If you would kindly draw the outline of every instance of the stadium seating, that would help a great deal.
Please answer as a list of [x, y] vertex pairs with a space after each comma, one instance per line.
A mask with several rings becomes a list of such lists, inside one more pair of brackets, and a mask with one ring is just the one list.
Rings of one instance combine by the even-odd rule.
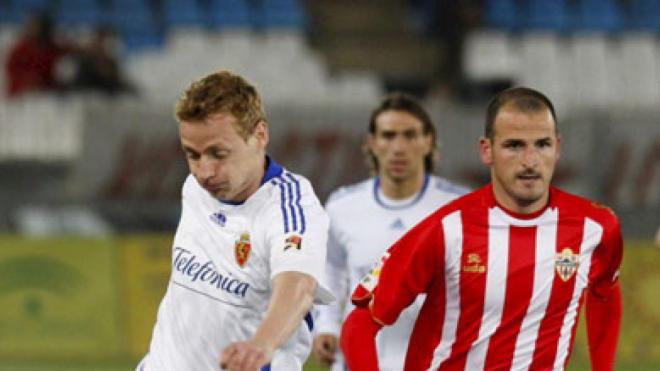
[[516, 0], [491, 0], [486, 1], [484, 10], [486, 23], [492, 27], [506, 31], [510, 31], [516, 29], [520, 26], [520, 20], [522, 15], [520, 11]]
[[624, 13], [619, 0], [581, 0], [577, 5], [577, 9], [573, 23], [578, 31], [602, 31], [613, 32], [620, 31], [625, 25], [625, 20]]
[[183, 1], [179, 0], [163, 0], [161, 12], [162, 12], [164, 25], [168, 28], [185, 27], [199, 27], [204, 24], [204, 11], [196, 0]]
[[57, 4], [57, 8], [55, 11], [55, 23], [66, 27], [71, 26], [93, 26], [104, 23], [103, 11], [97, 0], [60, 0]]
[[544, 0], [527, 0], [523, 18], [525, 28], [532, 30], [555, 31], [559, 32], [566, 31], [570, 28], [570, 14], [568, 10], [567, 0], [554, 0], [550, 1]]
[[255, 23], [254, 12], [247, 0], [211, 0], [207, 21], [210, 27], [217, 30], [230, 29], [247, 29], [253, 27]]
[[660, 0], [629, 0], [631, 17], [629, 23], [630, 28], [643, 31], [660, 32]]

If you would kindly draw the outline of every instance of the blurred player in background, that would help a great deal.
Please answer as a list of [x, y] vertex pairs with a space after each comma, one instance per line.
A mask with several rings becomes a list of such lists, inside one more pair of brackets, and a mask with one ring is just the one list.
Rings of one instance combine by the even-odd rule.
[[329, 302], [333, 296], [319, 284], [325, 264], [328, 219], [308, 180], [283, 168], [266, 154], [269, 130], [258, 92], [242, 77], [223, 71], [211, 74], [195, 82], [185, 91], [176, 108], [181, 144], [191, 171], [183, 186], [181, 219], [174, 239], [171, 278], [159, 310], [148, 353], [138, 367], [140, 371], [218, 370], [222, 367], [233, 371], [265, 369], [279, 371], [300, 370], [311, 349], [313, 323], [310, 311], [313, 302]]
[[618, 218], [607, 208], [552, 187], [550, 183], [560, 152], [560, 141], [553, 104], [543, 94], [527, 88], [513, 88], [500, 93], [489, 103], [484, 136], [480, 141], [480, 158], [491, 170], [491, 183], [444, 206], [413, 228], [392, 247], [380, 270], [369, 274], [355, 290], [352, 298], [357, 307], [348, 317], [342, 329], [341, 346], [350, 369], [363, 371], [376, 370], [377, 355], [374, 337], [383, 326], [392, 325], [419, 294], [426, 293], [426, 299], [416, 322], [406, 357], [405, 370], [563, 370], [567, 364], [575, 332], [580, 305], [585, 297], [589, 348], [593, 371], [613, 370], [621, 316], [621, 301], [618, 272], [622, 256], [622, 240]]
[[[343, 370], [345, 366], [338, 352], [339, 331], [343, 318], [353, 308], [348, 299], [350, 291], [369, 270], [377, 258], [406, 231], [439, 207], [467, 191], [431, 174], [433, 170], [436, 142], [436, 130], [427, 112], [410, 96], [398, 92], [388, 96], [371, 114], [366, 148], [371, 167], [376, 176], [357, 184], [339, 189], [331, 195], [326, 206], [331, 220], [328, 248], [327, 282], [332, 282], [332, 292], [342, 299], [329, 306], [321, 307], [314, 346], [314, 354], [321, 363], [327, 366], [333, 364], [334, 370]], [[410, 333], [423, 299], [422, 296], [403, 313], [398, 323], [379, 334], [378, 341], [380, 370], [401, 370]]]

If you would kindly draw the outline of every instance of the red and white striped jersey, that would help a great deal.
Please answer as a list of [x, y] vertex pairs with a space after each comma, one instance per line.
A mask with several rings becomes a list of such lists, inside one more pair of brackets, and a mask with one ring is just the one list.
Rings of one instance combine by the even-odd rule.
[[428, 295], [411, 335], [405, 366], [405, 370], [563, 370], [571, 350], [584, 290], [589, 289], [596, 295], [605, 295], [617, 280], [622, 254], [622, 239], [617, 218], [609, 209], [582, 198], [551, 187], [548, 206], [534, 214], [524, 215], [505, 210], [497, 204], [490, 185], [462, 197], [441, 208], [410, 231], [392, 247], [380, 270], [376, 269], [355, 291], [353, 299], [358, 306], [369, 303], [373, 319], [385, 325], [393, 324], [400, 313], [422, 292]]

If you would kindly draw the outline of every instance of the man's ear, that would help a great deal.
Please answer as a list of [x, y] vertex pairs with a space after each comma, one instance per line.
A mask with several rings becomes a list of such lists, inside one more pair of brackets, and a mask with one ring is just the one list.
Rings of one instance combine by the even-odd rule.
[[261, 147], [265, 148], [269, 141], [269, 132], [267, 122], [261, 119], [256, 125], [253, 131], [252, 136], [256, 139], [258, 143]]
[[480, 156], [482, 163], [488, 166], [492, 165], [492, 140], [486, 137], [481, 137], [479, 141], [480, 152]]

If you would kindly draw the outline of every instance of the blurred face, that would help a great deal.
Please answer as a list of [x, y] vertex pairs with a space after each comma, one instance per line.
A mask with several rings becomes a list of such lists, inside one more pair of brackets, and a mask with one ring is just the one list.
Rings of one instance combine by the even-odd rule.
[[480, 151], [482, 162], [490, 166], [493, 188], [497, 201], [505, 207], [513, 211], [524, 213], [531, 213], [544, 207], [548, 200], [550, 182], [560, 153], [560, 139], [555, 132], [555, 124], [550, 111], [545, 109], [537, 112], [520, 112], [512, 107], [504, 106], [496, 116], [494, 124], [494, 139], [480, 138]]
[[258, 189], [264, 174], [265, 149], [268, 141], [268, 130], [265, 122], [260, 122], [246, 141], [239, 135], [234, 126], [238, 120], [231, 114], [223, 112], [211, 115], [202, 122], [192, 122], [182, 121], [179, 126], [180, 139], [191, 172], [202, 187], [215, 197], [223, 200], [240, 202], [245, 200]]
[[432, 139], [430, 134], [424, 134], [423, 123], [414, 116], [405, 111], [383, 111], [376, 119], [375, 126], [375, 133], [368, 136], [368, 147], [376, 158], [378, 163], [378, 172], [380, 177], [386, 177], [394, 181], [403, 181], [413, 178], [424, 171], [424, 158], [432, 151]]

